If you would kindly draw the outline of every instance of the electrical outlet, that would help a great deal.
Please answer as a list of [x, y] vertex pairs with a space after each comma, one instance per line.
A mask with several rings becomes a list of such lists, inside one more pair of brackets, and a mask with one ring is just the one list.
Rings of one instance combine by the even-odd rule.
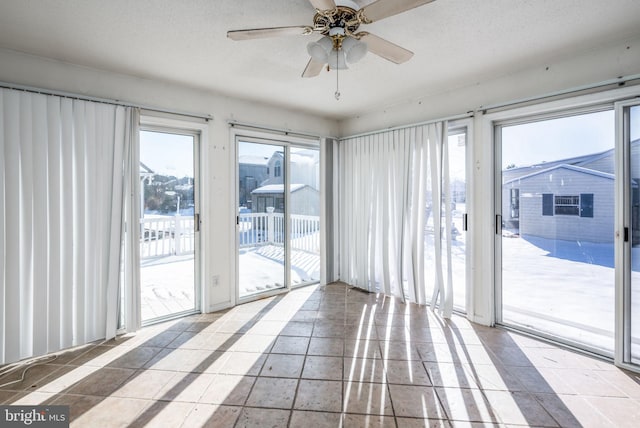
[[215, 287], [219, 285], [219, 275], [214, 275], [212, 278], [212, 286]]

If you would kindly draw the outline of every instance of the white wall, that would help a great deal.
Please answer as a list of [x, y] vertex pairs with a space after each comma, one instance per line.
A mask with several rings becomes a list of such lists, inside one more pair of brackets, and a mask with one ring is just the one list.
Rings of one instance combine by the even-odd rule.
[[[203, 151], [206, 157], [202, 163], [206, 180], [203, 184], [203, 197], [216, 202], [211, 213], [203, 213], [203, 236], [209, 243], [206, 254], [204, 279], [211, 295], [206, 310], [216, 309], [232, 304], [235, 294], [235, 255], [230, 249], [234, 248], [234, 237], [235, 229], [231, 206], [235, 203], [235, 165], [232, 156], [230, 131], [226, 121], [232, 119], [243, 122], [324, 135], [337, 135], [337, 123], [297, 112], [221, 96], [192, 88], [82, 67], [6, 50], [0, 49], [0, 81], [4, 82], [117, 100], [160, 108], [212, 115], [213, 119], [208, 126], [208, 140]], [[212, 287], [213, 275], [219, 276], [219, 286]]]
[[[619, 77], [640, 74], [640, 36], [636, 35], [628, 40], [608, 45], [602, 48], [577, 54], [575, 56], [558, 58], [555, 62], [546, 63], [532, 69], [524, 69], [520, 72], [496, 77], [490, 80], [479, 81], [472, 86], [462, 87], [452, 91], [424, 94], [407, 103], [377, 108], [354, 117], [346, 118], [340, 122], [340, 136], [345, 136], [462, 114], [489, 106], [547, 94], [601, 82]], [[461, 68], [465, 62], [461, 61]]]

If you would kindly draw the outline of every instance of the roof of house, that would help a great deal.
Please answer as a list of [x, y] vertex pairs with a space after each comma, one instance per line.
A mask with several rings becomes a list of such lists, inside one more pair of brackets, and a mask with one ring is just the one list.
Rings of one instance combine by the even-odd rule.
[[538, 170], [532, 173], [517, 177], [513, 179], [507, 181], [503, 184], [513, 183], [511, 182], [520, 181], [526, 179], [545, 173], [545, 174], [559, 169], [564, 169], [574, 171], [580, 173], [591, 175], [603, 178], [613, 180], [615, 179], [615, 175], [591, 169], [581, 167], [573, 165], [563, 164], [559, 164], [542, 170]]
[[268, 164], [269, 159], [268, 157], [252, 155], [241, 155], [238, 160], [239, 164], [245, 164], [265, 166]]
[[[284, 192], [284, 184], [270, 184], [257, 188], [250, 193], [255, 194], [276, 194]], [[291, 193], [295, 192], [305, 187], [309, 187], [308, 185], [302, 184], [291, 184]]]

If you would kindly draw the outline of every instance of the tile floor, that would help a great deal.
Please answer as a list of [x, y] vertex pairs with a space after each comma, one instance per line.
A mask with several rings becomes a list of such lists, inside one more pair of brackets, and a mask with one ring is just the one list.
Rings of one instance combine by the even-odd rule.
[[301, 288], [283, 296], [261, 300], [219, 313], [194, 316], [146, 328], [134, 335], [61, 353], [55, 360], [28, 370], [24, 381], [0, 389], [0, 402], [7, 404], [69, 404], [73, 427], [155, 427], [448, 427], [453, 426], [640, 427], [640, 377], [604, 362], [510, 332], [475, 325], [457, 315], [447, 322], [425, 307], [401, 304], [398, 300], [363, 293], [340, 284]]

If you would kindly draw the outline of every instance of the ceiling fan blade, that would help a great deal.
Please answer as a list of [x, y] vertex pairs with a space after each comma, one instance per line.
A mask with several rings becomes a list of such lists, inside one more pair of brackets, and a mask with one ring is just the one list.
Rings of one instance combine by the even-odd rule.
[[365, 17], [365, 22], [369, 23], [377, 21], [406, 11], [429, 3], [436, 0], [378, 0], [366, 6], [361, 9]]
[[333, 9], [337, 6], [336, 5], [334, 0], [309, 0], [312, 5], [315, 9], [322, 10], [329, 10]]
[[314, 77], [318, 75], [322, 70], [324, 66], [324, 64], [319, 62], [312, 58], [311, 58], [308, 63], [302, 75], [302, 77], [308, 78], [309, 77]]
[[386, 59], [397, 64], [403, 63], [409, 60], [413, 56], [413, 52], [410, 51], [384, 39], [369, 33], [364, 33], [366, 34], [358, 33], [363, 35], [359, 39], [366, 43], [369, 51]]
[[287, 36], [306, 35], [311, 34], [313, 31], [312, 27], [306, 26], [291, 26], [289, 27], [281, 27], [263, 28], [255, 29], [235, 30], [227, 32], [227, 37], [237, 41], [264, 38]]

